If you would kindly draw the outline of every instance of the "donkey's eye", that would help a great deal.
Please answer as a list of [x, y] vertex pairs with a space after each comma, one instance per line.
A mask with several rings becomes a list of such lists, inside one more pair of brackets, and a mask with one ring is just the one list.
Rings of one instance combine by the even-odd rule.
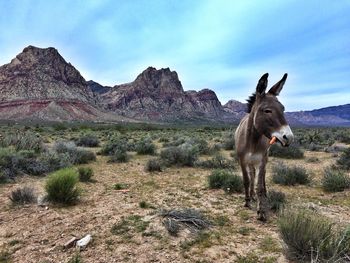
[[269, 109], [265, 109], [264, 112], [265, 113], [271, 113], [273, 112]]

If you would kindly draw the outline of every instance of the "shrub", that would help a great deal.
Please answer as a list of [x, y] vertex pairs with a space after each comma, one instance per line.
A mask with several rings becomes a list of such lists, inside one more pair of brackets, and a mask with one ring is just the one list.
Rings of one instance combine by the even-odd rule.
[[278, 211], [284, 207], [286, 201], [286, 197], [284, 193], [283, 192], [271, 190], [270, 192], [269, 190], [267, 197], [268, 195], [268, 199], [269, 205], [271, 210], [276, 211]]
[[294, 145], [293, 144], [288, 147], [281, 147], [280, 145], [276, 144], [275, 144], [271, 146], [269, 152], [269, 156], [277, 157], [281, 158], [290, 159], [300, 159], [304, 158], [304, 152], [298, 147]]
[[51, 174], [48, 178], [46, 182], [45, 189], [47, 193], [48, 200], [59, 203], [66, 204], [71, 204], [77, 201], [78, 197], [79, 199], [80, 192], [77, 186], [78, 178], [78, 174], [76, 170], [71, 168], [66, 168], [57, 171]]
[[196, 162], [196, 166], [197, 166], [205, 168], [224, 169], [233, 169], [234, 167], [234, 162], [231, 160], [229, 160], [224, 157], [220, 154], [219, 153], [210, 159], [204, 161], [200, 161]]
[[40, 136], [30, 131], [25, 131], [27, 132], [21, 132], [13, 134], [7, 134], [1, 139], [0, 144], [3, 147], [13, 146], [17, 150], [15, 151], [26, 150], [31, 150], [36, 152], [40, 152], [44, 149], [44, 145], [42, 140]]
[[337, 164], [342, 168], [348, 170], [350, 170], [350, 148], [347, 148], [341, 155], [339, 159], [337, 160]]
[[57, 131], [62, 131], [67, 130], [67, 128], [65, 124], [63, 123], [58, 123], [54, 125], [53, 126], [54, 130]]
[[297, 166], [288, 166], [283, 163], [277, 163], [279, 164], [273, 166], [272, 172], [272, 181], [277, 184], [286, 185], [292, 185], [299, 184], [304, 185], [309, 183], [310, 179], [308, 174], [305, 169], [305, 168]]
[[96, 156], [93, 152], [81, 149], [77, 149], [75, 153], [75, 158], [72, 158], [75, 165], [76, 164], [86, 164], [92, 161], [96, 161]]
[[71, 166], [72, 164], [70, 160], [70, 157], [68, 153], [59, 153], [52, 151], [47, 151], [43, 153], [39, 159], [43, 164], [47, 166], [48, 172], [56, 171], [57, 170]]
[[129, 158], [129, 156], [126, 151], [127, 150], [121, 149], [116, 149], [116, 150], [113, 155], [112, 155], [108, 161], [110, 163], [111, 163], [120, 162], [118, 163], [128, 162]]
[[193, 166], [198, 157], [198, 152], [197, 148], [189, 144], [185, 144], [175, 147], [170, 147], [163, 150], [160, 155], [161, 159], [166, 163], [164, 164], [171, 166], [171, 165], [184, 166]]
[[[287, 246], [287, 251], [290, 258], [300, 260], [311, 262], [343, 262], [340, 260], [345, 258], [350, 251], [350, 228], [347, 229], [335, 228], [333, 223], [326, 218], [315, 212], [306, 210], [286, 210], [281, 216], [278, 221], [278, 226], [281, 237]], [[315, 260], [317, 257], [318, 261]]]
[[174, 137], [173, 140], [174, 141], [168, 142], [163, 143], [163, 147], [171, 147], [178, 146], [185, 143], [186, 142], [186, 138], [182, 137], [178, 138], [180, 137]]
[[92, 168], [88, 167], [79, 167], [78, 169], [79, 177], [79, 181], [83, 182], [87, 182], [91, 180], [91, 178], [94, 174]]
[[145, 170], [149, 172], [156, 172], [154, 171], [161, 172], [162, 170], [162, 164], [160, 159], [156, 158], [155, 159], [151, 159], [147, 161], [146, 165]]
[[0, 169], [2, 176], [2, 180], [5, 181], [14, 179], [20, 172], [18, 165], [20, 157], [17, 153], [12, 150], [8, 148], [0, 148]]
[[327, 192], [340, 192], [350, 187], [350, 179], [348, 175], [346, 175], [346, 173], [342, 171], [341, 170], [328, 168], [329, 169], [325, 169], [323, 178], [322, 179], [322, 185], [323, 189]]
[[37, 198], [35, 194], [34, 190], [32, 187], [24, 186], [25, 187], [18, 188], [12, 191], [9, 197], [10, 200], [15, 204], [24, 204], [35, 203]]
[[124, 138], [116, 138], [109, 140], [102, 148], [100, 152], [103, 155], [114, 155], [116, 151], [121, 152], [126, 152], [127, 150], [128, 141]]
[[67, 154], [69, 157], [70, 162], [73, 164], [85, 164], [96, 160], [96, 157], [94, 153], [86, 150], [80, 149], [79, 150], [73, 142], [71, 142], [59, 141], [54, 144], [53, 149], [56, 153], [61, 154]]
[[144, 138], [142, 139], [136, 143], [135, 148], [137, 153], [141, 155], [147, 155], [145, 154], [154, 155], [156, 152], [156, 146], [155, 146], [150, 138]]
[[214, 170], [208, 177], [208, 184], [210, 189], [223, 189], [228, 192], [242, 192], [243, 188], [243, 182], [241, 177], [234, 174], [226, 170]]
[[198, 154], [209, 154], [210, 150], [209, 146], [207, 141], [201, 138], [193, 138], [186, 142], [192, 145], [197, 147]]
[[234, 133], [232, 132], [229, 133], [225, 135], [227, 136], [225, 136], [222, 144], [222, 148], [226, 150], [233, 150], [235, 146]]
[[241, 193], [243, 190], [243, 181], [241, 177], [235, 174], [231, 174], [231, 176], [227, 177], [225, 181], [224, 182], [223, 188], [226, 192], [231, 193]]
[[76, 141], [77, 146], [90, 147], [98, 147], [99, 145], [99, 140], [96, 136], [92, 135], [85, 135], [81, 137]]
[[49, 168], [49, 166], [44, 162], [38, 159], [30, 158], [21, 158], [19, 161], [18, 166], [20, 170], [27, 174], [37, 176], [42, 175], [50, 171]]

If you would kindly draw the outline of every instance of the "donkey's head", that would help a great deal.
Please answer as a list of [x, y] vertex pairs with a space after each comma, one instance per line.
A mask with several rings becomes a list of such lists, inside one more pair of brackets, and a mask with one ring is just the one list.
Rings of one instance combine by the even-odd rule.
[[289, 146], [293, 139], [293, 134], [285, 118], [284, 113], [284, 106], [278, 101], [277, 97], [282, 89], [287, 78], [287, 74], [284, 74], [283, 78], [272, 87], [270, 89], [267, 93], [265, 92], [267, 87], [268, 81], [268, 72], [262, 76], [257, 84], [256, 93], [252, 95], [248, 101], [248, 112], [253, 115], [253, 123], [254, 127], [259, 133], [264, 135], [270, 139], [275, 136], [279, 142], [284, 146]]

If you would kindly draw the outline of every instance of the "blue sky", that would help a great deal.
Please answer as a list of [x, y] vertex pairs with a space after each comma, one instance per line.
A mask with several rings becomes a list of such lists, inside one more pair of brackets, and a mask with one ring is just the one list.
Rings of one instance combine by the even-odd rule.
[[104, 85], [114, 85], [132, 81], [141, 72], [150, 65], [157, 68], [166, 67], [177, 71], [185, 90], [209, 88], [214, 90], [223, 104], [232, 98], [243, 101], [254, 91], [257, 81], [264, 72], [270, 72], [270, 84], [277, 82], [285, 72], [290, 73], [280, 99], [285, 105], [287, 110], [308, 110], [326, 106], [350, 103], [350, 0], [326, 1], [278, 1], [266, 0], [262, 1], [206, 0], [169, 0], [97, 1], [79, 0], [48, 1], [0, 0], [0, 65], [7, 63], [26, 46], [31, 45], [42, 47], [52, 46], [57, 48], [63, 57], [77, 68], [87, 80], [92, 79]]

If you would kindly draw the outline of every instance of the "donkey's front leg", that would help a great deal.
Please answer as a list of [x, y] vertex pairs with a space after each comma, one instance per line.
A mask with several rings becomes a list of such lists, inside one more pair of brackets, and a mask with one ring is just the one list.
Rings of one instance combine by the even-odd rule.
[[254, 166], [255, 165], [249, 165], [249, 169], [250, 185], [250, 197], [252, 201], [256, 201], [255, 186], [255, 176], [256, 170]]
[[249, 207], [250, 209], [250, 200], [251, 202], [250, 195], [249, 187], [250, 185], [250, 181], [247, 167], [244, 163], [243, 161], [240, 162], [243, 178], [243, 182], [245, 190], [245, 207]]
[[260, 166], [258, 176], [258, 187], [257, 191], [258, 199], [258, 211], [257, 209], [258, 216], [258, 220], [265, 221], [267, 220], [268, 216], [268, 203], [266, 190], [265, 185], [266, 164], [267, 158], [264, 158]]

